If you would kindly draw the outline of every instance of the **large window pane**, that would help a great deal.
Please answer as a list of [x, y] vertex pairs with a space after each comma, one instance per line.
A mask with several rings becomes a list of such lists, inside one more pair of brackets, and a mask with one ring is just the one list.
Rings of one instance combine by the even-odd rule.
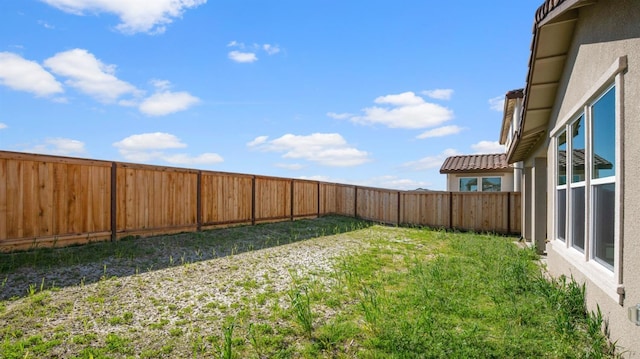
[[572, 178], [571, 182], [573, 183], [585, 181], [585, 135], [584, 116], [580, 116], [576, 122], [571, 125], [572, 141], [571, 145], [572, 149]]
[[615, 90], [612, 88], [592, 106], [593, 155], [592, 160], [593, 165], [592, 178], [596, 179], [615, 175], [615, 97]]
[[558, 181], [557, 185], [562, 185], [566, 184], [566, 160], [567, 162], [566, 153], [566, 132], [564, 132], [558, 137], [557, 158], [557, 164], [558, 166], [557, 171], [558, 177], [557, 181]]
[[477, 191], [478, 187], [477, 180], [477, 178], [462, 178], [460, 179], [460, 183], [459, 190], [462, 192], [472, 192]]
[[594, 228], [594, 256], [597, 261], [612, 269], [614, 264], [614, 234], [615, 212], [615, 183], [606, 184], [593, 186], [594, 222], [593, 226]]
[[585, 235], [585, 187], [577, 187], [571, 189], [571, 208], [572, 212], [571, 227], [571, 243], [573, 247], [581, 251], [584, 251]]
[[485, 192], [500, 192], [501, 190], [501, 178], [499, 177], [490, 177], [486, 178], [482, 178], [482, 191]]
[[563, 241], [565, 240], [566, 226], [566, 189], [557, 190], [557, 206], [556, 210], [557, 232], [557, 238]]

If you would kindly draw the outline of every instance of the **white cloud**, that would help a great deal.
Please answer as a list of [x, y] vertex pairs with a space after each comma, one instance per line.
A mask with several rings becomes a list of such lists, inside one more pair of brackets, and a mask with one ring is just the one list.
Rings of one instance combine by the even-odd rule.
[[421, 93], [431, 98], [442, 100], [450, 100], [455, 90], [451, 89], [436, 89], [432, 90], [426, 90]]
[[54, 26], [50, 24], [45, 21], [41, 20], [39, 20], [38, 23], [40, 25], [47, 29], [49, 29], [51, 30], [56, 28]]
[[499, 141], [481, 141], [477, 143], [472, 145], [470, 147], [476, 151], [476, 153], [502, 153], [506, 152], [504, 146], [499, 143]]
[[124, 81], [120, 80], [114, 75], [116, 67], [113, 65], [107, 65], [98, 60], [94, 55], [83, 49], [75, 49], [59, 53], [44, 61], [45, 66], [47, 67], [57, 75], [67, 77], [66, 84], [75, 88], [93, 97], [102, 102], [110, 103], [127, 94], [135, 95], [139, 95], [140, 91], [130, 84]]
[[165, 32], [167, 25], [173, 22], [174, 18], [180, 18], [185, 10], [196, 7], [207, 2], [204, 0], [156, 0], [152, 1], [138, 0], [122, 0], [118, 1], [112, 0], [41, 0], [46, 3], [63, 11], [77, 15], [83, 15], [87, 13], [99, 14], [100, 13], [109, 13], [117, 15], [120, 19], [121, 23], [116, 26], [116, 29], [124, 33], [129, 34], [140, 32], [144, 32], [152, 34], [159, 34]]
[[133, 135], [126, 138], [113, 144], [117, 148], [124, 150], [137, 151], [141, 150], [179, 148], [185, 148], [187, 145], [181, 142], [179, 138], [172, 134], [159, 132], [154, 133], [149, 133]]
[[257, 61], [258, 59], [255, 53], [247, 52], [234, 51], [236, 50], [229, 52], [228, 56], [232, 61], [240, 63], [251, 63]]
[[157, 79], [153, 79], [149, 81], [156, 89], [160, 91], [165, 91], [170, 89], [171, 85], [170, 81], [166, 80]]
[[418, 171], [430, 169], [437, 168], [441, 167], [445, 159], [450, 156], [458, 155], [460, 154], [457, 150], [453, 149], [445, 149], [442, 153], [432, 156], [424, 157], [416, 161], [407, 162], [401, 165], [402, 167]]
[[301, 169], [305, 167], [304, 165], [295, 163], [292, 164], [278, 163], [274, 165], [277, 167], [289, 170], [293, 170], [296, 171]]
[[353, 114], [347, 113], [341, 113], [329, 112], [328, 111], [327, 116], [334, 119], [342, 120], [347, 119], [353, 116]]
[[280, 52], [280, 48], [276, 45], [267, 44], [263, 44], [262, 47], [265, 52], [269, 55], [273, 55], [278, 53]]
[[405, 92], [405, 93], [383, 96], [376, 98], [374, 102], [378, 104], [389, 105], [384, 107], [374, 106], [363, 109], [364, 116], [353, 116], [349, 119], [354, 123], [363, 124], [382, 124], [391, 128], [395, 128], [416, 129], [437, 126], [453, 118], [453, 113], [450, 109], [436, 104], [425, 102], [423, 98], [412, 92]]
[[167, 154], [165, 150], [184, 148], [188, 146], [173, 134], [158, 132], [153, 133], [148, 133], [132, 135], [120, 141], [113, 143], [114, 147], [118, 148], [120, 154], [128, 161], [141, 162], [147, 162], [157, 160], [179, 165], [205, 165], [219, 163], [224, 161], [222, 157], [215, 153], [204, 153], [194, 157], [186, 154]]
[[374, 102], [380, 104], [389, 104], [397, 106], [404, 106], [419, 105], [424, 103], [424, 100], [420, 97], [416, 95], [412, 92], [407, 92], [399, 94], [382, 96], [375, 99]]
[[413, 179], [400, 178], [396, 176], [392, 175], [387, 175], [385, 176], [375, 177], [359, 183], [364, 186], [368, 186], [382, 188], [390, 189], [407, 190], [414, 190], [418, 188], [425, 188], [431, 186], [432, 184], [428, 182], [412, 180]]
[[0, 130], [8, 128], [8, 126], [6, 124], [2, 123], [0, 123]]
[[185, 110], [200, 102], [199, 98], [193, 96], [187, 92], [172, 92], [166, 91], [157, 93], [147, 98], [140, 104], [139, 109], [142, 113], [151, 116], [161, 116]]
[[416, 138], [421, 139], [436, 137], [441, 137], [456, 134], [460, 132], [465, 129], [456, 125], [451, 125], [449, 126], [445, 126], [426, 131], [416, 137]]
[[184, 154], [179, 154], [167, 156], [163, 156], [163, 160], [169, 163], [180, 165], [201, 165], [214, 164], [219, 163], [224, 161], [222, 157], [215, 153], [204, 153], [200, 155], [195, 157]]
[[253, 140], [248, 143], [247, 142], [247, 146], [252, 147], [257, 146], [266, 142], [268, 138], [268, 136], [258, 136]]
[[498, 96], [488, 100], [489, 106], [490, 104], [490, 109], [495, 111], [502, 112], [504, 109], [504, 96]]
[[257, 52], [263, 52], [270, 56], [281, 52], [281, 48], [277, 45], [267, 44], [259, 44], [255, 43], [252, 45], [247, 45], [244, 43], [233, 40], [228, 43], [226, 47], [231, 47], [236, 48], [242, 50], [242, 51], [235, 50], [228, 53], [228, 58], [235, 62], [242, 63], [250, 63], [258, 61]]
[[27, 60], [16, 54], [8, 52], [0, 52], [0, 84], [15, 90], [28, 92], [40, 96], [48, 96], [64, 92], [62, 84], [58, 82], [52, 74], [48, 72], [39, 64], [33, 61]]
[[44, 140], [44, 143], [38, 144], [31, 148], [25, 150], [26, 152], [30, 152], [62, 156], [77, 155], [85, 153], [85, 145], [83, 142], [76, 140], [64, 138], [48, 138]]
[[341, 135], [336, 133], [315, 133], [307, 136], [299, 135], [287, 134], [279, 138], [267, 142], [265, 138], [258, 138], [250, 143], [254, 147], [267, 152], [283, 152], [283, 158], [302, 159], [328, 166], [347, 167], [359, 165], [370, 161], [369, 153], [357, 149], [349, 145]]

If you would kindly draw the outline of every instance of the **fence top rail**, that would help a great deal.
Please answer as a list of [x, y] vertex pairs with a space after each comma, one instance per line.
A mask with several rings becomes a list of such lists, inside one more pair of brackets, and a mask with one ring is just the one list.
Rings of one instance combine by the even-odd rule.
[[162, 166], [143, 164], [130, 163], [122, 162], [114, 162], [118, 168], [133, 169], [149, 170], [153, 171], [172, 172], [176, 172], [191, 173], [196, 174], [201, 171], [194, 169], [183, 168], [167, 166]]
[[316, 184], [324, 186], [333, 186], [361, 190], [381, 192], [406, 195], [439, 195], [446, 194], [460, 196], [473, 196], [477, 195], [486, 196], [499, 196], [507, 194], [517, 194], [520, 192], [468, 192], [428, 191], [405, 190], [389, 189], [340, 183], [328, 182], [304, 179], [297, 179], [263, 175], [257, 175], [218, 171], [204, 170], [167, 166], [112, 161], [80, 158], [76, 157], [57, 156], [51, 155], [0, 150], [0, 159], [19, 160], [84, 165], [106, 167], [111, 167], [114, 165], [118, 168], [124, 168], [176, 172], [208, 175], [231, 176], [257, 179]]
[[40, 162], [46, 162], [70, 164], [88, 165], [93, 166], [111, 167], [113, 162], [100, 160], [79, 158], [71, 157], [57, 156], [42, 154], [26, 153], [20, 152], [4, 151], [0, 150], [0, 159], [17, 160]]

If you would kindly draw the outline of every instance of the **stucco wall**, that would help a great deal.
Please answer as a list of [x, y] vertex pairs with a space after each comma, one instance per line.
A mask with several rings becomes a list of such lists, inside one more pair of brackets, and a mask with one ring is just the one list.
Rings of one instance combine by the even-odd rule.
[[[627, 309], [640, 303], [640, 190], [640, 134], [640, 0], [601, 0], [592, 5], [581, 8], [572, 46], [558, 92], [549, 129], [556, 127], [556, 122], [574, 115], [572, 111], [593, 88], [597, 79], [608, 70], [617, 58], [627, 55], [628, 63], [627, 71], [623, 76], [623, 130], [621, 138], [623, 153], [618, 163], [623, 167], [622, 179], [617, 178], [622, 190], [622, 206], [620, 216], [622, 222], [621, 237], [623, 241], [622, 268], [621, 272], [625, 295], [622, 306], [608, 292], [585, 276], [583, 271], [570, 263], [566, 256], [562, 256], [554, 248], [557, 243], [548, 246], [549, 268], [553, 275], [573, 275], [576, 279], [587, 283], [587, 298], [589, 309], [594, 310], [597, 303], [610, 322], [611, 339], [617, 341], [628, 357], [640, 358], [640, 327], [633, 324], [627, 319]], [[549, 219], [547, 233], [555, 233], [553, 218]], [[548, 203], [553, 207], [553, 188], [549, 188]], [[548, 185], [553, 186], [553, 170], [548, 173]], [[548, 158], [553, 158], [554, 149], [549, 147]]]
[[467, 173], [455, 174], [447, 174], [447, 191], [458, 192], [459, 190], [459, 179], [473, 177], [478, 178], [478, 185], [480, 186], [482, 177], [498, 177], [502, 178], [501, 183], [501, 192], [510, 192], [514, 190], [514, 186], [513, 171], [504, 173], [504, 172]]

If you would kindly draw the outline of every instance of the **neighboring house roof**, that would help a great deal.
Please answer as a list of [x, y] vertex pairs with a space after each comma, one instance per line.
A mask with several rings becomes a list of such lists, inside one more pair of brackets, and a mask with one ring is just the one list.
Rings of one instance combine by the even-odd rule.
[[508, 134], [511, 124], [516, 105], [516, 100], [524, 97], [524, 89], [516, 89], [514, 90], [508, 91], [505, 95], [504, 107], [503, 112], [503, 118], [502, 125], [500, 133], [499, 143], [503, 145], [506, 143]]
[[440, 174], [451, 173], [461, 173], [484, 172], [503, 172], [508, 171], [510, 167], [506, 160], [506, 154], [502, 153], [498, 154], [485, 154], [467, 155], [451, 156], [446, 159], [445, 160], [440, 170]]
[[547, 128], [559, 83], [561, 79], [578, 18], [578, 8], [593, 4], [594, 0], [546, 0], [538, 9], [535, 16], [528, 75], [524, 92], [523, 115], [510, 147], [507, 151], [507, 157], [509, 164], [526, 159], [544, 137]]
[[[596, 169], [613, 169], [613, 164], [602, 157], [596, 154], [594, 157], [594, 164]], [[585, 165], [585, 149], [574, 149], [573, 152], [573, 158], [575, 165], [581, 166]], [[558, 151], [558, 163], [560, 167], [566, 167], [566, 151]]]

